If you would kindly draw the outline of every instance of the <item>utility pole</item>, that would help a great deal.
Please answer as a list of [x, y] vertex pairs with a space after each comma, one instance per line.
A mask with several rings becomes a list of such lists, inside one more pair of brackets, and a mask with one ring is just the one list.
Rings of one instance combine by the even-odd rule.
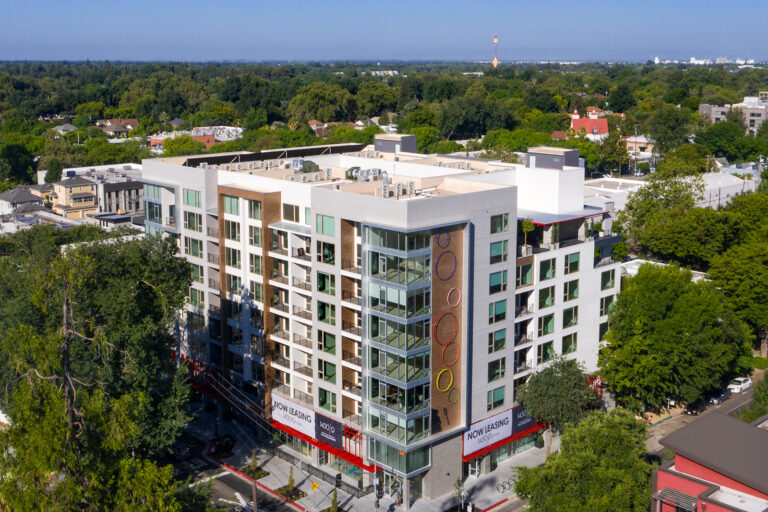
[[252, 479], [251, 483], [252, 491], [252, 500], [253, 504], [252, 508], [252, 512], [257, 512], [257, 489], [256, 480]]

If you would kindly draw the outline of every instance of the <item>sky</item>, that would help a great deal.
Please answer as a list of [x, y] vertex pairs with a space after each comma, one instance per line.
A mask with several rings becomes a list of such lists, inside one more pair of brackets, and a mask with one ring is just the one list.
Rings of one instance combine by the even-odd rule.
[[275, 0], [267, 2], [259, 0], [106, 0], [8, 0], [0, 5], [0, 60], [150, 60], [213, 61], [236, 60], [259, 61], [284, 60], [307, 61], [359, 60], [372, 61], [407, 60], [490, 60], [493, 56], [492, 37], [499, 34], [499, 60], [568, 60], [645, 61], [657, 55], [663, 59], [714, 58], [720, 56], [768, 60], [768, 33], [764, 24], [764, 0], [692, 0], [585, 2], [570, 0], [463, 0], [391, 0], [375, 2], [338, 0]]

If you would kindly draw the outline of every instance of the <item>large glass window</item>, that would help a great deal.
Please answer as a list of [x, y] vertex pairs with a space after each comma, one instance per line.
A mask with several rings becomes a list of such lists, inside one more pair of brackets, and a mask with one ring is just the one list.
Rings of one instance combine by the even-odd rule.
[[255, 281], [250, 281], [249, 285], [250, 291], [251, 296], [253, 300], [259, 302], [263, 302], [263, 284]]
[[489, 362], [488, 365], [488, 383], [501, 379], [505, 376], [506, 358], [502, 358], [497, 360]]
[[537, 359], [538, 365], [549, 361], [554, 358], [555, 354], [553, 341], [550, 341], [537, 346]]
[[335, 384], [336, 382], [336, 365], [318, 358], [318, 377], [323, 380], [327, 382]]
[[317, 261], [327, 264], [331, 265], [335, 265], [335, 245], [331, 243], [321, 242], [323, 241], [317, 241]]
[[506, 291], [507, 289], [507, 272], [505, 269], [504, 271], [496, 272], [489, 274], [489, 294], [493, 294]]
[[573, 273], [578, 272], [579, 268], [579, 253], [572, 253], [564, 256], [564, 273], [565, 275]]
[[491, 216], [490, 221], [490, 230], [491, 234], [499, 233], [507, 231], [509, 227], [509, 216], [508, 212], [503, 214], [495, 215]]
[[320, 234], [331, 236], [335, 236], [335, 227], [334, 223], [335, 221], [334, 217], [318, 214], [316, 216], [316, 231]]
[[330, 354], [335, 355], [336, 351], [336, 344], [335, 335], [325, 332], [326, 331], [317, 330], [318, 349], [322, 351]]
[[489, 304], [489, 324], [499, 322], [505, 320], [506, 316], [507, 300], [502, 300], [495, 302]]
[[184, 188], [183, 191], [183, 201], [186, 206], [201, 208], [201, 202], [200, 191]]
[[578, 323], [578, 305], [570, 308], [563, 310], [563, 328], [566, 328], [576, 326]]
[[368, 292], [369, 307], [374, 310], [383, 312], [404, 318], [410, 318], [422, 315], [427, 314], [431, 311], [431, 292], [429, 288], [425, 288], [406, 292], [407, 291], [393, 287], [370, 282]]
[[192, 276], [193, 282], [204, 283], [204, 271], [202, 266], [195, 264], [191, 264], [192, 268]]
[[151, 199], [161, 200], [161, 192], [162, 188], [160, 186], [144, 183], [144, 190], [143, 197]]
[[614, 301], [614, 295], [610, 295], [600, 298], [600, 315], [603, 316], [609, 314], [612, 308]]
[[542, 281], [554, 278], [556, 274], [555, 266], [557, 261], [553, 258], [546, 260], [540, 262], [540, 274], [539, 281]]
[[261, 247], [261, 229], [255, 226], [248, 226], [249, 234], [249, 245], [256, 247]]
[[250, 273], [256, 274], [261, 276], [263, 272], [262, 261], [262, 256], [254, 254], [249, 254], [249, 269]]
[[318, 300], [318, 320], [321, 322], [326, 323], [330, 325], [336, 325], [336, 311], [335, 306]]
[[224, 208], [225, 213], [236, 215], [240, 215], [239, 206], [239, 198], [231, 196], [225, 195], [223, 196]]
[[430, 353], [424, 353], [413, 356], [406, 357], [372, 347], [369, 352], [368, 367], [373, 371], [394, 379], [401, 381], [406, 381], [418, 379], [428, 376], [430, 371]]
[[145, 220], [151, 222], [159, 224], [163, 223], [162, 222], [162, 208], [161, 204], [148, 201], [144, 201]]
[[317, 289], [319, 292], [331, 295], [335, 295], [335, 276], [324, 272], [318, 271], [317, 274]]
[[409, 350], [419, 348], [428, 344], [431, 337], [431, 322], [429, 318], [425, 320], [406, 325], [397, 321], [380, 318], [374, 315], [369, 315], [368, 320], [369, 338], [374, 341], [403, 350]]
[[606, 290], [615, 287], [615, 269], [611, 269], [601, 273], [601, 290]]
[[198, 290], [190, 286], [189, 292], [190, 304], [194, 307], [202, 308], [205, 306], [204, 293], [202, 290]]
[[283, 205], [283, 220], [299, 223], [301, 222], [299, 215], [299, 206], [285, 203]]
[[505, 349], [506, 337], [506, 329], [501, 329], [496, 331], [488, 333], [488, 350], [489, 354], [498, 351]]
[[387, 248], [402, 251], [411, 251], [425, 249], [430, 247], [431, 235], [431, 231], [423, 231], [411, 233], [404, 233], [380, 228], [368, 227], [366, 230], [366, 239], [369, 244], [373, 246]]
[[184, 214], [184, 228], [193, 231], [202, 232], [202, 216], [201, 214], [185, 211]]
[[562, 354], [569, 354], [577, 350], [577, 333], [574, 332], [563, 337], [562, 340]]
[[337, 408], [336, 394], [321, 388], [318, 389], [319, 392], [318, 395], [320, 407], [333, 413], [335, 413]]
[[[368, 452], [373, 460], [390, 467], [402, 473], [409, 473], [428, 466], [430, 462], [430, 446], [422, 447], [415, 450], [404, 452], [398, 448], [393, 446], [389, 446], [381, 441], [369, 438], [369, 448]], [[386, 431], [386, 424], [382, 425], [378, 413], [374, 411], [370, 416], [372, 418], [376, 414], [376, 427]], [[429, 430], [429, 415], [418, 419], [424, 422], [423, 426], [428, 436]], [[373, 424], [369, 419], [369, 425]]]
[[538, 318], [538, 336], [541, 337], [550, 334], [554, 333], [554, 314], [550, 314], [545, 316]]
[[236, 222], [225, 220], [224, 224], [225, 232], [225, 238], [229, 240], [236, 241], [240, 241], [240, 223]]
[[555, 287], [551, 286], [539, 290], [539, 309], [543, 309], [554, 305]]
[[508, 240], [501, 241], [490, 243], [490, 263], [492, 264], [507, 261], [508, 257]]
[[577, 299], [579, 295], [579, 280], [575, 280], [564, 283], [563, 294], [563, 301], [565, 302]]
[[225, 249], [225, 261], [227, 266], [239, 269], [241, 266], [241, 254], [239, 250], [227, 247]]
[[431, 275], [431, 256], [422, 256], [407, 258], [401, 258], [396, 256], [383, 254], [371, 251], [368, 258], [369, 266], [369, 273], [370, 277], [377, 279], [400, 284], [414, 284], [429, 280]]
[[533, 265], [529, 263], [525, 264], [517, 265], [516, 270], [516, 285], [519, 287], [529, 285], [533, 283]]
[[252, 219], [261, 220], [261, 202], [256, 200], [248, 200], [248, 217]]
[[233, 275], [229, 274], [226, 274], [226, 290], [231, 293], [240, 293], [242, 286], [242, 279], [238, 276]]
[[487, 412], [497, 408], [501, 407], [504, 403], [504, 394], [505, 388], [502, 386], [489, 391], [488, 390], [487, 397]]
[[194, 238], [188, 237], [184, 237], [184, 250], [185, 254], [193, 256], [203, 258], [203, 245], [202, 241]]
[[599, 325], [599, 341], [604, 341], [609, 330], [609, 322], [604, 322]]

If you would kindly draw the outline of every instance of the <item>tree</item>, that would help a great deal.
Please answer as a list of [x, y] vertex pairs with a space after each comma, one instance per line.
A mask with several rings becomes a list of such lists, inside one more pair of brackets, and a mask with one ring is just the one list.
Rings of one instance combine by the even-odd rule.
[[680, 396], [689, 403], [694, 401], [738, 372], [740, 368], [739, 358], [748, 354], [749, 342], [746, 327], [733, 312], [716, 286], [707, 281], [691, 282], [691, 272], [677, 267], [646, 264], [641, 267], [637, 276], [623, 279], [622, 288], [609, 314], [609, 330], [606, 336], [607, 343], [601, 350], [599, 356], [600, 373], [615, 393], [618, 402], [632, 410], [656, 410], [667, 404], [667, 396]]
[[708, 158], [711, 154], [708, 148], [700, 144], [684, 144], [674, 149], [668, 151], [657, 165], [657, 170], [660, 176], [679, 176], [694, 175], [706, 172], [708, 165]]
[[539, 86], [534, 86], [527, 89], [524, 94], [524, 104], [530, 108], [535, 109], [545, 113], [556, 112], [560, 110], [558, 103], [553, 94], [546, 88]]
[[338, 512], [339, 507], [338, 506], [338, 498], [337, 489], [338, 488], [334, 487], [331, 504], [329, 510], [331, 512]]
[[31, 183], [35, 169], [35, 164], [34, 157], [26, 147], [20, 144], [2, 144], [0, 147], [0, 179], [5, 180], [11, 180], [22, 183]]
[[722, 254], [713, 257], [709, 272], [709, 276], [715, 286], [721, 289], [731, 307], [737, 316], [748, 325], [758, 341], [762, 357], [768, 356], [768, 245], [763, 234], [755, 234], [743, 243], [731, 248]]
[[753, 160], [768, 152], [768, 144], [760, 138], [745, 135], [744, 130], [740, 125], [730, 122], [720, 122], [714, 124], [705, 130], [698, 132], [695, 139], [697, 144], [705, 145], [715, 156], [724, 157], [731, 161], [738, 161]]
[[393, 108], [397, 100], [397, 91], [381, 82], [372, 80], [367, 80], [360, 85], [355, 96], [358, 117], [372, 117], [380, 114], [383, 110]]
[[467, 497], [467, 493], [463, 485], [461, 478], [457, 478], [454, 484], [454, 489], [452, 495], [454, 499], [459, 505], [459, 511], [463, 512], [464, 508], [464, 503]]
[[163, 156], [168, 157], [198, 154], [205, 151], [206, 147], [204, 143], [193, 139], [187, 135], [182, 135], [174, 138], [168, 138], [163, 141], [163, 147], [164, 151]]
[[49, 162], [47, 171], [45, 177], [45, 183], [55, 183], [62, 180], [62, 166], [59, 160], [53, 157]]
[[690, 134], [691, 117], [688, 112], [670, 105], [665, 105], [655, 111], [648, 121], [648, 132], [655, 144], [655, 149], [662, 155], [686, 142]]
[[588, 384], [587, 376], [577, 361], [560, 357], [555, 359], [550, 363], [535, 373], [517, 390], [517, 401], [525, 408], [529, 415], [539, 422], [547, 424], [549, 434], [545, 454], [549, 457], [554, 431], [561, 431], [568, 424], [575, 424], [586, 414], [590, 406], [594, 404], [596, 398], [592, 389]]
[[293, 466], [291, 466], [290, 469], [289, 474], [289, 478], [287, 484], [288, 489], [292, 490], [295, 486], [295, 482], [293, 470]]
[[315, 82], [301, 88], [295, 96], [291, 99], [287, 109], [288, 114], [297, 119], [305, 120], [316, 119], [322, 122], [350, 120], [354, 116], [355, 106], [354, 99], [349, 92], [338, 85]]
[[646, 461], [646, 427], [625, 410], [616, 409], [609, 412], [593, 411], [577, 425], [562, 435], [560, 452], [550, 456], [542, 466], [516, 468], [515, 492], [519, 496], [528, 500], [530, 512], [571, 511], [646, 512], [650, 506], [652, 464]]
[[527, 235], [535, 229], [535, 226], [530, 218], [527, 218], [522, 221], [521, 229], [524, 235], [524, 246], [527, 246]]
[[621, 175], [621, 162], [629, 163], [629, 158], [626, 147], [626, 143], [618, 132], [615, 131], [610, 133], [606, 138], [597, 145], [597, 152], [600, 163], [600, 167], [605, 170], [613, 171], [615, 168]]
[[632, 107], [636, 104], [631, 88], [627, 82], [621, 84], [608, 95], [608, 105], [612, 111], [622, 113]]
[[437, 128], [430, 126], [422, 126], [411, 129], [409, 133], [417, 136], [417, 151], [420, 153], [427, 153], [432, 146], [440, 140], [441, 136], [440, 132]]

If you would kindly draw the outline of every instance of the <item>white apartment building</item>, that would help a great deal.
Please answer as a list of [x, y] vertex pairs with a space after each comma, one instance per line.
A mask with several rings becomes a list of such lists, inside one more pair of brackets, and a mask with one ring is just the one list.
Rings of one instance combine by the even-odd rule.
[[[578, 166], [578, 152], [553, 148], [533, 148], [522, 165], [451, 156], [366, 151], [334, 153], [332, 146], [279, 152], [268, 161], [263, 154], [238, 153], [144, 160], [146, 234], [176, 237], [182, 254], [195, 266], [182, 349], [193, 361], [216, 368], [258, 403], [283, 441], [280, 450], [331, 478], [341, 472], [345, 490], [361, 495], [372, 491], [375, 478], [407, 508], [420, 499], [430, 499], [450, 493], [457, 478], [472, 478], [492, 471], [498, 462], [532, 447], [540, 428], [515, 402], [515, 390], [534, 371], [559, 353], [581, 361], [590, 372], [596, 368], [600, 339], [607, 329], [607, 312], [619, 289], [620, 265], [610, 259], [611, 245], [621, 240], [599, 226], [607, 211], [583, 205], [584, 168]], [[535, 229], [524, 234], [520, 227], [527, 218]]]

